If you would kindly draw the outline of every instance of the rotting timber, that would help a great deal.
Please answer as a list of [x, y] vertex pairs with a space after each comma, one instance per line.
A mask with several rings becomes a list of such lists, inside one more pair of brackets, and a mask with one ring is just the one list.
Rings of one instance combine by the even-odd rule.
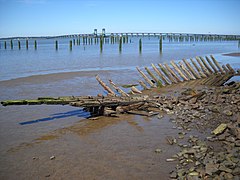
[[[101, 86], [109, 93], [106, 97], [100, 94], [97, 96], [77, 96], [55, 97], [43, 97], [33, 100], [9, 100], [0, 102], [3, 106], [16, 105], [38, 105], [42, 104], [53, 105], [59, 104], [60, 105], [69, 105], [83, 108], [94, 116], [99, 116], [103, 115], [108, 116], [114, 116], [120, 113], [128, 113], [149, 116], [156, 115], [160, 110], [162, 105], [162, 99], [161, 95], [143, 95], [141, 90], [137, 89], [134, 85], [130, 87], [130, 93], [126, 93], [111, 80], [109, 80], [110, 85], [113, 89], [110, 88], [107, 84], [102, 81], [97, 74], [96, 79]], [[139, 80], [139, 84], [143, 87], [144, 90], [160, 88], [174, 84], [182, 83], [190, 81], [194, 81], [196, 86], [200, 85], [211, 86], [220, 86], [222, 85], [234, 76], [240, 76], [240, 70], [235, 70], [228, 64], [220, 66], [219, 62], [211, 55], [210, 57], [196, 57], [197, 62], [190, 58], [191, 63], [184, 59], [184, 60], [177, 63], [171, 61], [171, 67], [167, 64], [158, 64], [159, 68], [152, 63], [152, 69], [145, 67], [147, 74], [144, 73], [144, 71], [137, 67], [137, 70], [145, 81]], [[204, 94], [195, 94], [187, 98], [198, 98]]]

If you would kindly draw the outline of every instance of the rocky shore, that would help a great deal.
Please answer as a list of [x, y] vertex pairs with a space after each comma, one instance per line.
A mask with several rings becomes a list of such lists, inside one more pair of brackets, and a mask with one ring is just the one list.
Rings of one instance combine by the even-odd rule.
[[179, 134], [175, 137], [166, 137], [166, 141], [173, 146], [177, 146], [181, 147], [181, 151], [166, 160], [168, 162], [174, 161], [178, 163], [175, 169], [170, 174], [170, 179], [216, 179], [239, 179], [240, 175], [240, 83], [232, 82], [222, 87], [205, 87], [202, 89], [198, 87], [198, 89], [190, 88], [183, 91], [177, 96], [170, 95], [168, 96], [162, 97], [162, 110], [171, 116], [172, 122], [176, 124], [175, 128], [179, 129]]

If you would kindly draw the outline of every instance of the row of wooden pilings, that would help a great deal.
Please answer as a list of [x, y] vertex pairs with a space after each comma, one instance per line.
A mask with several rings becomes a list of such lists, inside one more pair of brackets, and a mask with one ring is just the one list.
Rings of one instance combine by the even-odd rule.
[[[121, 36], [117, 37], [111, 36], [110, 38], [106, 38], [102, 36], [98, 38], [96, 37], [92, 38], [84, 37], [82, 39], [82, 44], [85, 45], [92, 45], [94, 40], [94, 44], [100, 44], [100, 52], [103, 52], [103, 45], [110, 42], [112, 44], [118, 43], [119, 45], [119, 52], [122, 52], [122, 44], [124, 44], [129, 43], [128, 36]], [[73, 48], [73, 46], [77, 45], [78, 47], [81, 43], [81, 42], [80, 38], [76, 39], [69, 40], [69, 48], [71, 52]], [[163, 39], [161, 35], [159, 42], [159, 47], [161, 53], [162, 51], [162, 45]], [[142, 51], [142, 39], [139, 39], [139, 53], [143, 52]], [[55, 40], [55, 49], [58, 50], [59, 46], [58, 40]], [[25, 44], [27, 51], [29, 47], [29, 40], [28, 41], [27, 39]], [[13, 44], [13, 40], [10, 40], [10, 48], [12, 49], [14, 48]], [[34, 48], [36, 51], [37, 47], [37, 40], [34, 40]], [[20, 51], [21, 47], [21, 42], [22, 41], [18, 40], [18, 48]], [[7, 49], [7, 41], [4, 41], [4, 49]], [[132, 42], [130, 38], [130, 43]], [[1, 49], [1, 44], [0, 47]]]
[[[86, 36], [82, 36], [82, 45], [86, 45], [99, 44], [100, 52], [103, 52], [103, 45], [106, 44], [113, 44], [118, 43], [119, 45], [119, 51], [121, 54], [122, 50], [122, 44], [128, 43], [132, 43], [132, 40], [129, 41], [129, 37], [127, 36], [112, 36], [106, 37], [102, 36], [96, 37], [90, 36], [92, 37]], [[164, 36], [160, 35], [162, 36], [158, 36], [159, 42], [159, 49], [160, 53], [162, 53], [163, 47], [163, 40], [169, 39], [167, 40], [171, 41], [175, 41], [176, 37], [170, 36]], [[73, 46], [77, 45], [77, 46], [81, 45], [81, 39], [80, 37], [78, 38], [69, 40], [69, 50], [72, 51], [73, 47]], [[142, 40], [140, 37], [139, 42], [139, 53], [143, 52], [142, 51]], [[186, 41], [186, 39], [187, 38], [179, 36], [181, 37], [178, 37], [178, 42]], [[59, 45], [58, 40], [55, 40], [55, 49], [57, 50], [59, 49]], [[13, 40], [10, 40], [10, 49], [14, 49], [14, 45]], [[25, 44], [27, 51], [29, 47], [29, 41], [27, 38]], [[21, 41], [19, 40], [17, 40], [18, 48], [20, 50], [22, 46], [21, 45]], [[34, 40], [34, 48], [36, 51], [37, 47], [37, 40]], [[7, 41], [4, 41], [4, 49], [7, 49]], [[238, 40], [238, 48], [240, 48], [240, 40]], [[199, 39], [197, 38], [192, 39], [195, 41], [199, 41]], [[2, 45], [2, 43], [1, 42], [0, 45], [0, 49]], [[201, 38], [200, 42], [202, 40]]]
[[[145, 67], [147, 74], [144, 73], [144, 71], [137, 67], [137, 69], [144, 81], [140, 80], [138, 82], [143, 88], [145, 90], [152, 88], [161, 87], [179, 83], [194, 80], [192, 81], [196, 86], [199, 85], [218, 86], [222, 85], [234, 76], [240, 76], [240, 70], [235, 71], [230, 64], [220, 66], [219, 62], [210, 54], [210, 57], [206, 56], [205, 58], [201, 57], [196, 57], [196, 61], [190, 58], [190, 62], [184, 59], [178, 63], [176, 63], [173, 61], [170, 62], [171, 66], [165, 63], [163, 64], [158, 63], [159, 69], [152, 63], [152, 69]], [[110, 80], [109, 79], [110, 85], [115, 91], [112, 90], [107, 84], [102, 81], [97, 74], [96, 79], [103, 88], [107, 91], [109, 96], [117, 96], [116, 92], [121, 96], [125, 97], [129, 97], [129, 94], [125, 92], [119, 87]], [[130, 92], [132, 94], [140, 94], [143, 92], [138, 89], [133, 85]]]
[[147, 84], [147, 86], [143, 81], [139, 81], [139, 83], [144, 89], [148, 89], [148, 86], [153, 87], [159, 87], [191, 80], [204, 79], [199, 84], [208, 85], [221, 85], [236, 74], [239, 75], [240, 72], [235, 72], [235, 70], [228, 64], [220, 66], [217, 60], [211, 55], [210, 57], [206, 56], [205, 58], [201, 57], [196, 57], [196, 61], [192, 58], [190, 59], [191, 63], [184, 59], [177, 64], [173, 61], [170, 62], [172, 68], [166, 63], [162, 64], [158, 63], [159, 69], [152, 63], [152, 71], [146, 66], [145, 69], [150, 78], [141, 70], [137, 67], [138, 72], [139, 72]]

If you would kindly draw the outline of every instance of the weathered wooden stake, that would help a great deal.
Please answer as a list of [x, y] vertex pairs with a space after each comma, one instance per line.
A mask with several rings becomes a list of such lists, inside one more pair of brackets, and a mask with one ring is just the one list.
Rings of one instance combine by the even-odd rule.
[[21, 48], [21, 43], [19, 39], [18, 41], [18, 45], [19, 51]]
[[147, 87], [147, 85], [142, 81], [140, 80], [138, 81], [140, 85], [145, 89], [143, 90], [147, 90], [151, 89]]
[[100, 40], [100, 51], [102, 54], [103, 48], [103, 37], [101, 35]]
[[143, 40], [139, 39], [139, 53], [142, 53], [142, 41]]
[[4, 48], [7, 49], [7, 43], [8, 42], [4, 41]]
[[110, 88], [102, 81], [98, 75], [96, 75], [96, 79], [99, 83], [99, 84], [110, 94], [108, 95], [115, 96], [115, 93], [110, 89], [112, 88]]
[[70, 39], [69, 44], [70, 51], [72, 51], [72, 39], [71, 41]]
[[206, 78], [207, 76], [202, 72], [200, 68], [192, 58], [190, 59], [192, 63], [198, 72], [201, 77]]
[[172, 83], [177, 83], [177, 82], [172, 76], [165, 68], [162, 64], [159, 63], [158, 65], [162, 71], [171, 82]]
[[211, 75], [213, 72], [211, 68], [209, 67], [204, 58], [200, 56], [200, 58], [206, 68]]
[[[154, 70], [165, 84], [168, 85], [170, 85], [171, 84], [161, 71], [152, 63], [153, 64], [151, 64]], [[163, 83], [162, 85], [164, 86]]]
[[214, 63], [218, 68], [222, 75], [223, 74], [225, 73], [218, 62], [216, 60], [211, 54], [210, 56]]
[[121, 89], [114, 83], [112, 82], [114, 81], [110, 80], [109, 81], [112, 86], [117, 92], [121, 94], [121, 96], [128, 97], [129, 97], [129, 94], [126, 93]]
[[175, 72], [169, 67], [167, 63], [164, 63], [164, 64], [166, 68], [176, 80], [178, 82], [182, 82]]
[[201, 68], [203, 72], [206, 76], [209, 76], [210, 74], [204, 66], [201, 61], [199, 57], [196, 57], [196, 59]]
[[28, 51], [28, 40], [26, 40], [26, 48]]
[[183, 63], [184, 62], [186, 66], [191, 72], [195, 77], [195, 78], [200, 79], [201, 78], [193, 68], [187, 61], [186, 59], [183, 59]]
[[34, 44], [35, 50], [37, 50], [37, 41], [35, 39]]
[[11, 39], [10, 44], [11, 49], [13, 49], [13, 41]]
[[58, 50], [58, 41], [56, 39], [55, 44], [55, 49]]
[[145, 80], [150, 86], [154, 88], [155, 87], [156, 87], [148, 77], [137, 67], [136, 68]]
[[217, 73], [218, 73], [217, 69], [209, 58], [207, 56], [205, 57], [208, 62], [216, 74]]
[[119, 51], [121, 54], [122, 50], [122, 37], [120, 37], [119, 46]]
[[150, 76], [152, 77], [155, 82], [155, 83], [157, 86], [158, 87], [162, 87], [162, 85], [161, 81], [157, 78], [156, 77], [146, 66], [145, 69]]
[[176, 65], [174, 61], [171, 61], [170, 63], [173, 67], [183, 79], [184, 81], [188, 81], [189, 80], [178, 66], [177, 63]]
[[159, 45], [160, 54], [162, 54], [162, 43], [163, 39], [162, 36], [160, 36]]

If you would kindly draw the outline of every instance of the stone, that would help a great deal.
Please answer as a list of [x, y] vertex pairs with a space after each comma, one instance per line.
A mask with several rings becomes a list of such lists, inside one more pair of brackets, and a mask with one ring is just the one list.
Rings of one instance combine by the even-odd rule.
[[232, 173], [232, 170], [222, 165], [220, 165], [219, 170], [222, 171], [229, 173]]
[[198, 176], [199, 174], [199, 173], [194, 171], [192, 172], [191, 172], [187, 175], [194, 176]]
[[219, 165], [220, 164], [211, 163], [207, 163], [205, 167], [206, 174], [212, 175], [218, 171]]
[[227, 124], [223, 123], [221, 124], [214, 130], [211, 132], [215, 135], [218, 135], [222, 133], [226, 130], [227, 126]]
[[228, 116], [232, 116], [233, 114], [233, 112], [229, 110], [224, 110], [223, 113]]
[[55, 156], [51, 156], [50, 159], [51, 160], [55, 159], [56, 157]]
[[161, 153], [162, 151], [163, 150], [159, 148], [154, 151], [157, 153]]
[[170, 173], [170, 178], [177, 178], [177, 173], [173, 171], [173, 172]]
[[172, 162], [176, 160], [177, 159], [169, 158], [165, 160], [168, 162]]

